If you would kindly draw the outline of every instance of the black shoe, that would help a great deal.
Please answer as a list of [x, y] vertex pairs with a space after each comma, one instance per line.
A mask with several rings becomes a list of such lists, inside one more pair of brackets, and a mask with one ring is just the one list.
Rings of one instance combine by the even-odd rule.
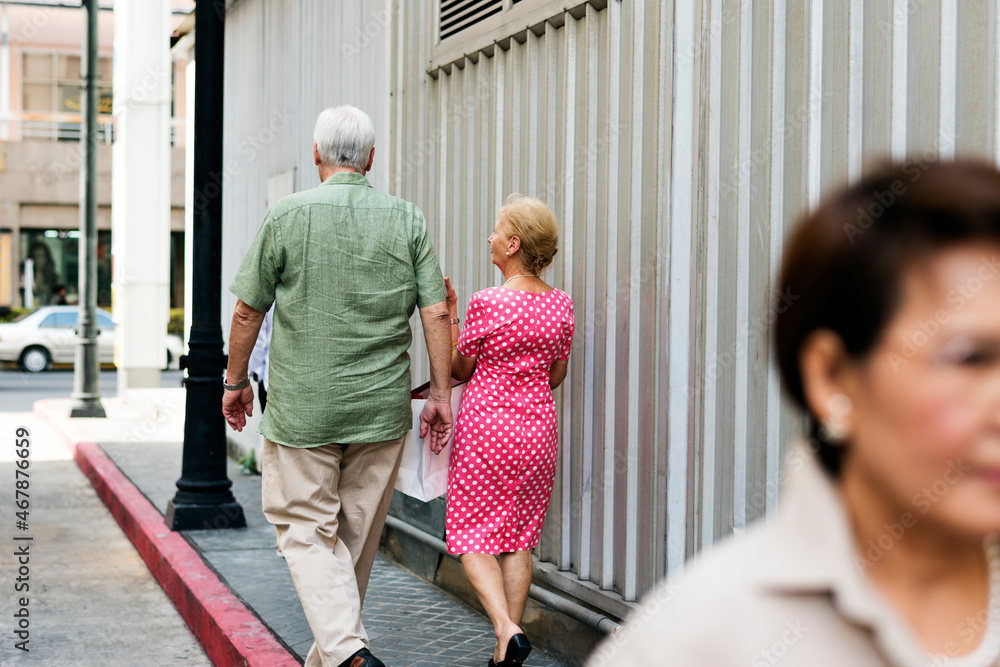
[[384, 663], [371, 654], [367, 648], [362, 648], [345, 661], [341, 663], [339, 667], [385, 667]]
[[496, 667], [520, 667], [532, 650], [531, 644], [523, 633], [518, 633], [511, 637], [508, 643], [505, 655], [504, 660], [496, 665]]

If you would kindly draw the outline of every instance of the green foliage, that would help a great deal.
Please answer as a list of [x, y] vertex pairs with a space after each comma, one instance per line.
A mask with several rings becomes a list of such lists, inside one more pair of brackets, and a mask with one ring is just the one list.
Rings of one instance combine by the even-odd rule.
[[249, 452], [238, 460], [238, 464], [242, 466], [243, 472], [245, 474], [259, 474], [255, 453], [255, 449], [250, 449]]
[[8, 311], [0, 312], [0, 323], [9, 322], [19, 316], [28, 312], [33, 309], [17, 308], [13, 308]]
[[170, 309], [170, 316], [167, 329], [167, 333], [184, 337], [184, 309], [180, 308]]

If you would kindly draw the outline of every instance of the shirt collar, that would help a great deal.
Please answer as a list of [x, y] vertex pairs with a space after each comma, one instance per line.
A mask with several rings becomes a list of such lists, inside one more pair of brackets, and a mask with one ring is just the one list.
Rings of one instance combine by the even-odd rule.
[[928, 659], [921, 649], [916, 637], [881, 593], [864, 575], [865, 561], [855, 548], [847, 514], [835, 483], [821, 467], [815, 456], [800, 442], [790, 449], [784, 470], [786, 482], [783, 499], [770, 527], [772, 557], [763, 563], [756, 573], [759, 585], [780, 595], [827, 594], [840, 615], [852, 623], [870, 628], [875, 642], [892, 664], [904, 665], [925, 664]]
[[336, 173], [329, 177], [322, 183], [323, 185], [336, 184], [361, 185], [372, 187], [370, 183], [364, 175], [356, 172], [346, 171], [342, 171]]

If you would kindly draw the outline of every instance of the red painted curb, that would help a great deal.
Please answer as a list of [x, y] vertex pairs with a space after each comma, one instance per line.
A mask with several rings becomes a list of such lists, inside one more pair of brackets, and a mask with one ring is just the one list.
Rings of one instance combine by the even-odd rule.
[[166, 526], [160, 513], [123, 474], [97, 445], [86, 441], [86, 436], [79, 426], [56, 412], [44, 400], [35, 403], [35, 413], [59, 431], [73, 452], [75, 460], [135, 547], [151, 572], [167, 594], [205, 650], [212, 663], [218, 667], [242, 665], [249, 667], [298, 667], [299, 663], [274, 637], [271, 633], [218, 578], [183, 537]]

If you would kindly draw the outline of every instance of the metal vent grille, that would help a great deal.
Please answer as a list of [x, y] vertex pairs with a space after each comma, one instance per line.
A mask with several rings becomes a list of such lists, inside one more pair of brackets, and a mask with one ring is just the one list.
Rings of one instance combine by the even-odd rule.
[[501, 12], [504, 4], [504, 0], [441, 0], [440, 7], [439, 37], [444, 39]]

